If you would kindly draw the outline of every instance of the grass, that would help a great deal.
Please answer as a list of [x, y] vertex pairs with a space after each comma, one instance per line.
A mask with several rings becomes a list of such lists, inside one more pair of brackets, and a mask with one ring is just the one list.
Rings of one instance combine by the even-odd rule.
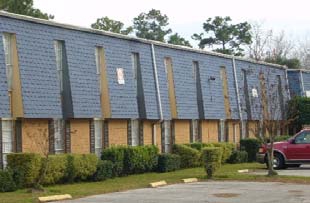
[[[192, 168], [166, 173], [150, 173], [137, 175], [133, 175], [126, 177], [115, 178], [100, 182], [86, 182], [63, 185], [58, 185], [46, 187], [46, 193], [30, 193], [25, 189], [14, 192], [6, 193], [0, 193], [0, 203], [28, 203], [37, 202], [37, 197], [40, 196], [63, 194], [71, 194], [73, 198], [77, 198], [86, 196], [127, 190], [147, 187], [149, 183], [162, 180], [166, 180], [168, 184], [180, 183], [181, 179], [195, 177], [202, 179], [206, 178], [204, 168]], [[227, 164], [222, 166], [222, 168], [217, 171], [214, 177], [214, 180], [231, 180], [254, 181], [274, 181], [285, 182], [306, 183], [310, 183], [310, 177], [301, 177], [285, 176], [269, 177], [260, 175], [242, 174], [238, 173], [237, 170], [244, 169], [250, 169], [254, 170], [259, 169], [263, 169], [265, 165], [254, 163], [248, 163], [244, 164]]]

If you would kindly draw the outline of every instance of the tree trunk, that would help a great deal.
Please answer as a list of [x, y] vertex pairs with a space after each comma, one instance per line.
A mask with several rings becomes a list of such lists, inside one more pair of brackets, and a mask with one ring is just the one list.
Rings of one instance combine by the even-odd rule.
[[267, 149], [268, 163], [268, 176], [273, 176], [278, 175], [276, 171], [274, 170], [273, 166], [274, 162], [273, 164], [274, 160], [273, 161], [274, 157], [273, 148], [273, 143], [274, 142], [270, 143], [270, 147]]

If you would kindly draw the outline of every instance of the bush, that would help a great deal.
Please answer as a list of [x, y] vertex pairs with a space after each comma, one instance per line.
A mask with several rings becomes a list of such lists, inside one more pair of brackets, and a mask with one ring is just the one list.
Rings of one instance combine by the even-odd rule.
[[101, 159], [104, 160], [108, 160], [112, 162], [113, 164], [113, 176], [119, 176], [123, 175], [124, 167], [124, 153], [127, 148], [126, 146], [120, 146], [114, 147], [114, 146], [107, 149], [104, 149], [102, 153]]
[[64, 179], [66, 174], [66, 170], [68, 165], [68, 161], [67, 155], [63, 155], [50, 155], [48, 159], [48, 162], [46, 162], [45, 158], [42, 158], [42, 164], [41, 173], [43, 173], [44, 165], [46, 163], [47, 163], [47, 166], [46, 173], [42, 182], [43, 185], [48, 185], [62, 182]]
[[241, 139], [240, 142], [240, 147], [241, 151], [245, 150], [248, 154], [248, 160], [249, 162], [253, 162], [256, 161], [256, 155], [258, 152], [259, 148], [261, 144], [259, 140], [252, 138], [248, 138], [246, 139]]
[[65, 180], [68, 182], [80, 181], [84, 181], [91, 178], [94, 174], [95, 173], [97, 168], [98, 160], [97, 156], [94, 154], [85, 154], [81, 155], [75, 154], [71, 154], [67, 155], [67, 160], [68, 164], [66, 172], [66, 176]]
[[242, 163], [246, 163], [248, 160], [248, 153], [245, 151], [233, 151], [230, 157], [227, 161], [229, 163], [233, 164]]
[[124, 152], [124, 174], [128, 175], [129, 174], [135, 174], [153, 171], [156, 169], [158, 162], [158, 148], [154, 146], [136, 146], [134, 147], [127, 147], [127, 148]]
[[111, 161], [105, 160], [99, 160], [98, 164], [97, 165], [97, 169], [92, 179], [95, 181], [102, 181], [113, 177], [113, 163]]
[[213, 143], [213, 146], [216, 147], [221, 147], [222, 149], [222, 155], [221, 162], [224, 163], [228, 160], [232, 153], [235, 148], [236, 148], [235, 144], [229, 143], [221, 142], [219, 143]]
[[283, 136], [279, 136], [275, 137], [274, 142], [286, 141], [287, 140], [293, 136], [287, 135], [281, 135]]
[[32, 153], [12, 153], [7, 156], [8, 166], [9, 169], [13, 171], [13, 176], [15, 181], [15, 177], [19, 179], [17, 180], [16, 180], [18, 187], [30, 187], [34, 185], [36, 181], [39, 176], [41, 167], [41, 159], [40, 155]]
[[208, 178], [212, 178], [213, 175], [218, 168], [220, 168], [221, 164], [222, 156], [222, 151], [223, 149], [219, 147], [206, 147], [202, 149], [203, 159], [205, 168]]
[[175, 144], [172, 149], [172, 153], [175, 154], [179, 155], [181, 159], [181, 168], [186, 168], [195, 167], [199, 166], [201, 162], [200, 159], [200, 152], [197, 150], [192, 148], [185, 145], [179, 145]]
[[181, 159], [179, 155], [173, 154], [160, 154], [158, 158], [158, 172], [167, 172], [174, 171], [180, 169]]
[[288, 118], [292, 120], [293, 121], [289, 124], [294, 128], [296, 128], [297, 131], [301, 130], [303, 125], [309, 125], [310, 123], [310, 98], [304, 97], [295, 97], [289, 101], [288, 106]]
[[0, 192], [8, 192], [15, 191], [17, 188], [15, 183], [13, 179], [13, 172], [9, 170], [0, 170]]

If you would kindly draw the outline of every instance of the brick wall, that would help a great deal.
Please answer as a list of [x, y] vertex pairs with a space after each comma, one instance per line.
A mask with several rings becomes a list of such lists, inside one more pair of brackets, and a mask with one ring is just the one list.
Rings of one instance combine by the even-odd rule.
[[80, 154], [90, 153], [90, 121], [85, 119], [78, 120], [70, 120], [71, 136], [71, 153]]
[[202, 122], [201, 120], [201, 124], [202, 142], [205, 143], [218, 142], [219, 130], [219, 121], [217, 120], [203, 120]]
[[48, 124], [48, 120], [46, 119], [23, 119], [22, 122], [22, 152], [31, 152], [36, 153], [43, 154], [49, 151], [49, 147]]

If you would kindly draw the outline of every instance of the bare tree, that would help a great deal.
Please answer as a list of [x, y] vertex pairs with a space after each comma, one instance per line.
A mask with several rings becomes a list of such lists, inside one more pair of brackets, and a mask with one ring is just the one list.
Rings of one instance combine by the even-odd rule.
[[310, 70], [310, 38], [308, 37], [305, 38], [299, 41], [297, 47], [294, 53], [294, 57], [298, 58], [300, 60], [301, 64], [301, 68], [308, 69]]
[[285, 32], [282, 30], [278, 35], [272, 36], [272, 38], [271, 42], [268, 47], [269, 57], [274, 58], [285, 58], [290, 57], [293, 51], [294, 47], [294, 45], [292, 41], [288, 39], [287, 38]]
[[252, 29], [251, 30], [252, 40], [252, 44], [250, 44], [248, 48], [249, 56], [251, 58], [258, 61], [263, 60], [265, 57], [268, 45], [271, 43], [273, 32], [270, 28], [270, 30], [265, 30], [263, 26], [263, 22], [255, 22], [251, 24]]
[[[274, 159], [274, 141], [277, 136], [282, 132], [286, 131], [288, 125], [290, 121], [286, 120], [286, 115], [285, 111], [286, 107], [286, 102], [285, 95], [282, 93], [286, 92], [285, 88], [282, 84], [280, 78], [276, 78], [270, 73], [271, 69], [264, 72], [262, 68], [259, 72], [259, 84], [256, 86], [252, 86], [251, 89], [247, 90], [250, 94], [249, 98], [250, 102], [250, 107], [242, 107], [248, 114], [250, 110], [255, 116], [251, 119], [258, 121], [257, 127], [248, 129], [248, 133], [250, 132], [256, 136], [262, 143], [263, 145], [267, 146], [268, 176], [278, 175], [274, 168], [274, 163], [276, 156]], [[258, 73], [254, 70], [248, 70], [248, 74], [252, 74], [256, 75]]]

